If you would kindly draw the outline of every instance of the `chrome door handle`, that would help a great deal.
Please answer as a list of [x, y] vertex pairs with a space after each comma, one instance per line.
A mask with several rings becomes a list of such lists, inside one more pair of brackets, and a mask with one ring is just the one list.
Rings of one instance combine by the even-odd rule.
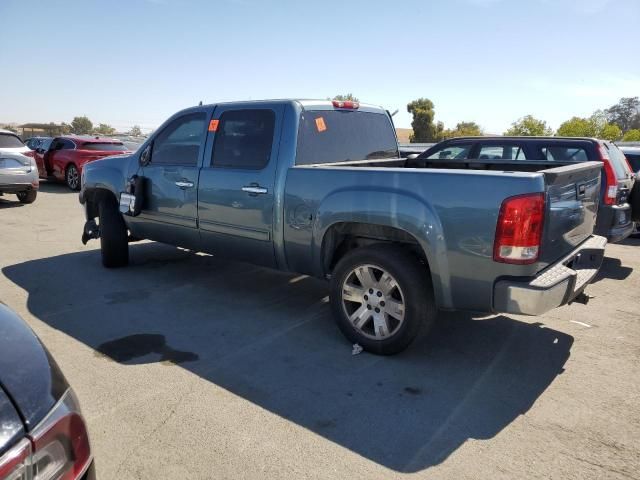
[[194, 183], [189, 181], [177, 181], [176, 180], [175, 185], [182, 189], [190, 188], [194, 187]]
[[267, 194], [268, 192], [267, 188], [262, 187], [253, 185], [251, 186], [246, 186], [242, 187], [242, 191], [248, 193], [255, 195], [260, 194]]

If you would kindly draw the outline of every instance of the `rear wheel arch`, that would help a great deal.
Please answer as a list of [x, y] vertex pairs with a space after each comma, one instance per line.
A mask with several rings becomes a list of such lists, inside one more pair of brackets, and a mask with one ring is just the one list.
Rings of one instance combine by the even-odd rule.
[[110, 190], [103, 188], [94, 188], [85, 190], [84, 195], [87, 206], [88, 218], [95, 218], [99, 216], [99, 205], [104, 202], [117, 205], [118, 201], [114, 193]]

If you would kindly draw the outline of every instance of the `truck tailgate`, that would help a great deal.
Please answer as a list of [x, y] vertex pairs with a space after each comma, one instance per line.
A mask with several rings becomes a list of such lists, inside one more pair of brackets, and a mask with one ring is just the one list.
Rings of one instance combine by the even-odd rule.
[[545, 266], [574, 250], [576, 246], [586, 240], [593, 232], [595, 224], [600, 194], [600, 177], [602, 166], [602, 162], [586, 162], [567, 165], [543, 171], [547, 196], [547, 213], [545, 222], [540, 261]]

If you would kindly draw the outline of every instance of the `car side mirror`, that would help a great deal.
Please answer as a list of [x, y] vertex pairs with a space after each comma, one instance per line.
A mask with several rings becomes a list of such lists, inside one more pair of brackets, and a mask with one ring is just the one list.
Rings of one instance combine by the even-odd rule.
[[407, 155], [406, 159], [409, 160], [413, 160], [417, 158], [418, 158], [419, 154], [414, 154], [416, 153]]
[[151, 159], [151, 152], [152, 144], [148, 144], [141, 153], [139, 157], [139, 162], [141, 166], [146, 166], [150, 163]]

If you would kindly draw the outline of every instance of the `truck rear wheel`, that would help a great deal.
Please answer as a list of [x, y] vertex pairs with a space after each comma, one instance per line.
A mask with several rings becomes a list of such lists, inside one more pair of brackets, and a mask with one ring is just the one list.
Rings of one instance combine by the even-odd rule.
[[334, 270], [331, 281], [331, 303], [334, 316], [341, 331], [351, 342], [360, 344], [367, 351], [378, 354], [387, 355], [398, 353], [406, 348], [417, 336], [421, 328], [430, 328], [436, 319], [436, 311], [431, 280], [428, 270], [413, 254], [401, 248], [390, 245], [375, 245], [350, 251], [339, 261]]
[[99, 204], [99, 224], [101, 252], [103, 266], [110, 268], [116, 268], [128, 265], [128, 237], [126, 225], [114, 201], [110, 201], [110, 199], [106, 199]]

